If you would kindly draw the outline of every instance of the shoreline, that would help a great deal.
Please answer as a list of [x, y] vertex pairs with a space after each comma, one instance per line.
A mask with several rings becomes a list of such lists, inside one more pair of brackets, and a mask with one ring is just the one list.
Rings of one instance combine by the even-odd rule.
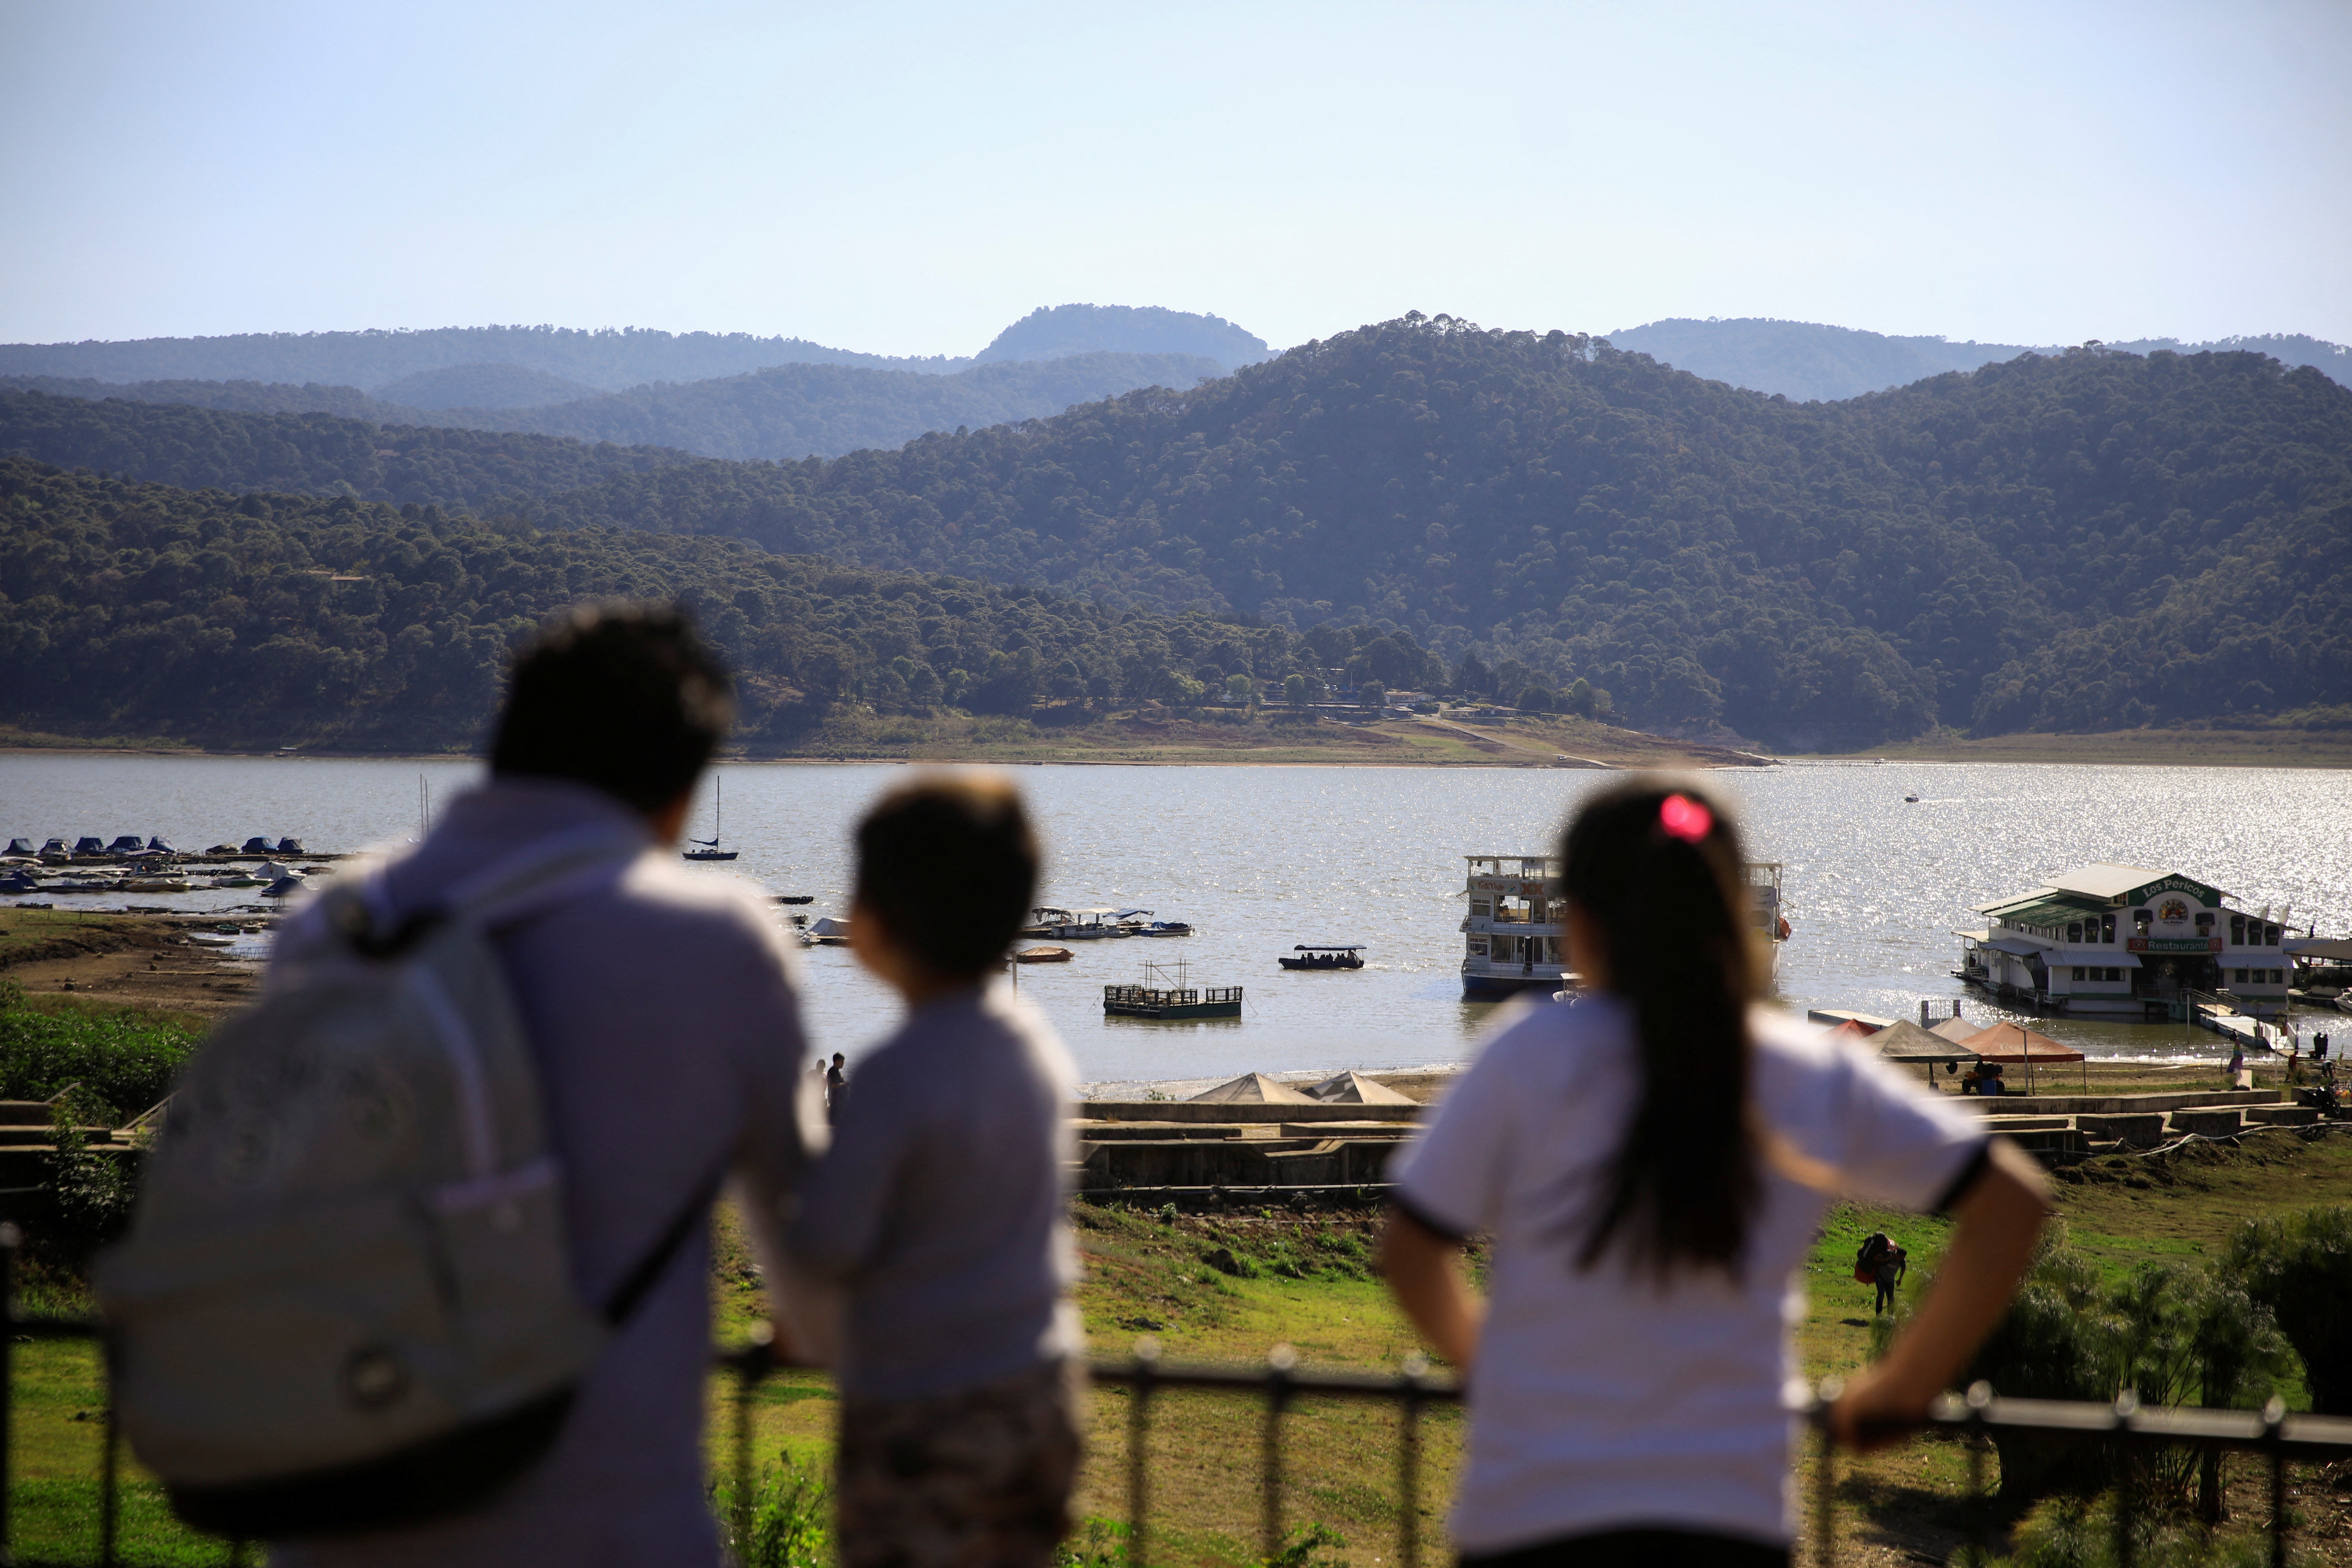
[[[1218, 725], [1188, 726], [1202, 732], [1061, 743], [1050, 730], [1021, 741], [916, 741], [903, 747], [823, 746], [774, 753], [720, 754], [714, 766], [963, 765], [1124, 767], [1363, 767], [1502, 770], [1622, 771], [1650, 768], [1708, 771], [1788, 765], [1846, 766], [1997, 763], [2015, 765], [2352, 769], [2352, 731], [2216, 730], [2124, 731], [2080, 735], [2035, 733], [1891, 742], [1867, 752], [1765, 752], [1582, 723], [1564, 732], [1498, 726], [1487, 730], [1416, 718], [1309, 737], [1268, 739], [1263, 743], [1225, 744]], [[0, 731], [0, 756], [117, 756], [176, 759], [479, 763], [478, 752], [312, 748], [263, 750], [145, 740], [116, 743], [44, 734], [23, 740]]]

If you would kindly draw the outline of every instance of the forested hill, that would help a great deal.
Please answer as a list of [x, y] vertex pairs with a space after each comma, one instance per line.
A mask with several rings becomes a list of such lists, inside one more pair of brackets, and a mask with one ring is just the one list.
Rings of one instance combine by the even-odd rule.
[[47, 462], [192, 489], [275, 491], [436, 506], [491, 516], [533, 510], [543, 499], [656, 465], [708, 461], [680, 451], [600, 445], [546, 436], [389, 426], [321, 414], [268, 413], [0, 390], [0, 457], [22, 453]]
[[1707, 383], [1593, 341], [1407, 318], [1307, 346], [1187, 395], [1133, 394], [1058, 416], [799, 468], [652, 468], [547, 503], [542, 517], [751, 536], [781, 550], [1089, 588], [1165, 607], [1198, 603], [1303, 627], [1325, 619], [1395, 624], [1450, 655], [1465, 647], [1606, 687], [1633, 716], [1657, 725], [1722, 723], [1777, 743], [1866, 743], [1927, 726], [2116, 725], [2346, 703], [2352, 692], [2352, 391], [2252, 353], [2034, 356], [1843, 405], [1798, 405]]
[[[385, 426], [425, 426], [563, 436], [586, 441], [661, 446], [725, 458], [794, 458], [898, 445], [925, 432], [1047, 416], [1076, 404], [1151, 384], [1187, 387], [1223, 373], [1220, 363], [1198, 356], [1103, 352], [1045, 360], [975, 365], [950, 375], [839, 365], [791, 364], [730, 377], [651, 385], [543, 406], [405, 406], [383, 401], [350, 386], [172, 380], [119, 385], [84, 379], [0, 376], [0, 389], [99, 400], [109, 398], [253, 413], [328, 413]], [[478, 385], [520, 375], [510, 366], [477, 366], [470, 376], [455, 372], [408, 380]]]
[[[675, 597], [688, 603], [739, 676], [740, 738], [755, 751], [781, 747], [845, 700], [899, 708], [947, 702], [982, 712], [1022, 713], [1041, 698], [1197, 699], [1203, 680], [1246, 673], [1277, 682], [1299, 664], [1328, 658], [1283, 631], [1106, 609], [1084, 601], [929, 575], [887, 574], [772, 554], [747, 542], [593, 528], [551, 532], [340, 499], [202, 492], [72, 472], [0, 458], [0, 723], [75, 735], [168, 735], [218, 746], [454, 749], [478, 745], [496, 703], [509, 647], [551, 612], [584, 598]], [[1375, 640], [1375, 658], [1426, 659], [1426, 654]]]
[[[1188, 393], [1137, 392], [1058, 416], [822, 462], [726, 464], [614, 455], [627, 468], [566, 491], [552, 450], [519, 448], [512, 483], [546, 498], [517, 509], [544, 524], [621, 526], [747, 538], [782, 552], [1085, 590], [1167, 611], [1198, 604], [1303, 630], [1325, 620], [1394, 626], [1454, 658], [1467, 650], [1607, 688], [1633, 718], [1659, 726], [1723, 724], [1777, 744], [1867, 744], [1940, 722], [1993, 730], [2034, 724], [2091, 727], [2291, 710], [2352, 699], [2352, 391], [2252, 353], [2033, 356], [1845, 404], [1795, 404], [1697, 379], [1597, 341], [1410, 317], [1310, 344]], [[177, 479], [213, 455], [132, 404], [26, 406], [59, 429], [35, 428], [0, 397], [0, 451]], [[305, 467], [303, 442], [352, 455], [361, 437], [312, 416], [312, 430], [256, 429], [196, 482], [244, 488], [240, 461]], [[363, 494], [430, 501], [440, 432], [415, 431], [398, 487], [350, 480]]]

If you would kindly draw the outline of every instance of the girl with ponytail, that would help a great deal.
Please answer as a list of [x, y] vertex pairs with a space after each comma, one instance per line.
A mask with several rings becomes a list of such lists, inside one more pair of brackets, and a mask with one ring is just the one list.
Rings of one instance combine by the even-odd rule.
[[[2008, 1145], [1988, 1141], [1975, 1114], [1759, 1002], [1759, 968], [1738, 834], [1723, 804], [1698, 786], [1639, 776], [1594, 796], [1575, 815], [1559, 851], [1569, 956], [1582, 983], [1580, 1001], [1511, 1008], [1398, 1164], [1383, 1260], [1391, 1289], [1424, 1337], [1468, 1379], [1470, 1449], [1453, 1530], [1465, 1563], [1486, 1568], [1787, 1564], [1792, 1523], [1784, 1388], [1797, 1373], [1790, 1337], [1804, 1305], [1798, 1274], [1827, 1204], [1837, 1195], [1951, 1214], [1958, 1222], [1937, 1282], [1882, 1363], [1850, 1381], [1832, 1426], [1848, 1443], [1924, 1413], [2000, 1316], [2028, 1261], [2045, 1206], [2039, 1169]], [[1481, 1301], [1463, 1276], [1462, 1245], [1473, 1232], [1492, 1237], [1489, 1291]]]

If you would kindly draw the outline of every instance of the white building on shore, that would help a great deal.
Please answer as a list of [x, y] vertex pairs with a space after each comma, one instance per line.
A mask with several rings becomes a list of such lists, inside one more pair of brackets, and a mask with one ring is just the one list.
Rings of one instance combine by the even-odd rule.
[[2043, 886], [1976, 908], [1989, 921], [1982, 930], [1961, 931], [1961, 964], [1955, 976], [2036, 1012], [2157, 1020], [2175, 1016], [2184, 992], [2228, 994], [2243, 1012], [2268, 1015], [2284, 1010], [2293, 963], [2282, 948], [2283, 925], [2233, 906], [2233, 896], [2179, 872], [2098, 862], [2049, 876]]

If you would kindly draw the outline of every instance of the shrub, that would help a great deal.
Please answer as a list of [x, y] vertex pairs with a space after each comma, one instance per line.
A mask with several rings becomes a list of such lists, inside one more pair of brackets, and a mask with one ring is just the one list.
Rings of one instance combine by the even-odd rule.
[[712, 1491], [712, 1508], [719, 1520], [730, 1561], [740, 1568], [833, 1568], [835, 1554], [831, 1526], [830, 1483], [786, 1454], [779, 1463], [764, 1466], [753, 1480], [750, 1528], [745, 1539], [737, 1540], [737, 1499], [732, 1477], [717, 1483]]
[[0, 980], [0, 1098], [45, 1100], [79, 1083], [87, 1097], [80, 1109], [95, 1122], [110, 1124], [146, 1110], [164, 1098], [178, 1067], [194, 1052], [200, 1037], [193, 1029], [125, 1010], [110, 1014], [72, 1007], [55, 1011], [30, 1006], [19, 984]]
[[2302, 1359], [2315, 1414], [2352, 1415], [2352, 1340], [2342, 1333], [2343, 1303], [2352, 1300], [2352, 1206], [2317, 1206], [2296, 1215], [2251, 1221], [2232, 1240], [2219, 1267], [2273, 1315], [2281, 1331]]
[[[2003, 1396], [2111, 1402], [2128, 1388], [2148, 1407], [2193, 1404], [2237, 1407], [2259, 1406], [2293, 1371], [2293, 1353], [2268, 1310], [2227, 1267], [2210, 1273], [2183, 1266], [2148, 1265], [2112, 1288], [2102, 1287], [2095, 1266], [2067, 1246], [2062, 1226], [2052, 1226], [2011, 1310], [1972, 1361], [1966, 1378], [1985, 1380]], [[2016, 1505], [2055, 1493], [2094, 1495], [2126, 1479], [2118, 1451], [1999, 1434], [2002, 1499]], [[2145, 1460], [2128, 1478], [2137, 1494], [2158, 1508], [2186, 1506], [2192, 1477], [2208, 1519], [2219, 1514], [2219, 1469], [2198, 1470], [2185, 1450]]]

